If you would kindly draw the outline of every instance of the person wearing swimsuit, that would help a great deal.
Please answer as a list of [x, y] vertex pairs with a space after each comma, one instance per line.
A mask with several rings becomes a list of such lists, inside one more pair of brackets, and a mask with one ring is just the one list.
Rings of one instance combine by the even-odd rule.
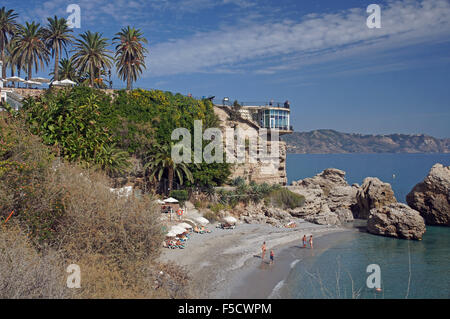
[[261, 249], [262, 249], [262, 259], [264, 260], [265, 255], [266, 251], [266, 242], [264, 242]]

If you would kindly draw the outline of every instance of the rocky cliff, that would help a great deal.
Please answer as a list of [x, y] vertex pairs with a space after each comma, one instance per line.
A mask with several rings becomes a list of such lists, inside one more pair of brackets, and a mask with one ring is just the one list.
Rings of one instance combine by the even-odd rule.
[[379, 135], [368, 135], [343, 133], [332, 130], [316, 130], [309, 132], [295, 132], [292, 134], [282, 136], [282, 140], [287, 143], [287, 152], [303, 154], [311, 153], [315, 154], [338, 153], [450, 153], [450, 138], [444, 139], [440, 139], [425, 135], [409, 135], [401, 134]]
[[[246, 143], [244, 152], [245, 154], [245, 162], [236, 164], [233, 165], [231, 179], [242, 177], [248, 182], [253, 181], [257, 183], [261, 183], [265, 182], [271, 184], [277, 184], [286, 185], [287, 181], [286, 172], [286, 143], [279, 140], [271, 142], [270, 140], [265, 143], [259, 143], [257, 147], [257, 153], [261, 152], [263, 147], [266, 147], [268, 152], [270, 152], [272, 145], [276, 148], [278, 148], [279, 153], [277, 157], [270, 158], [270, 162], [269, 163], [261, 161], [258, 157], [255, 161], [250, 160], [249, 153], [251, 151], [247, 141]], [[236, 131], [239, 129], [245, 132], [247, 137], [257, 139], [259, 130], [259, 128], [251, 122], [244, 119], [236, 118], [231, 119], [229, 113], [222, 108], [215, 106], [214, 110], [220, 121], [220, 128], [223, 134], [224, 142], [225, 143], [227, 129], [233, 129]], [[233, 154], [236, 155], [236, 150]]]
[[427, 177], [413, 188], [406, 198], [408, 205], [420, 212], [420, 213], [424, 218], [427, 225], [435, 225], [450, 226], [450, 166], [445, 167], [441, 164], [435, 164], [431, 169]]

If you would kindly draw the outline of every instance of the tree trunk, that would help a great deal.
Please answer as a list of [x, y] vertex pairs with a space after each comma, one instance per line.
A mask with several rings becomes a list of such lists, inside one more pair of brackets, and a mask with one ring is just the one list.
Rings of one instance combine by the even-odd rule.
[[59, 51], [58, 47], [56, 47], [55, 54], [55, 59], [54, 76], [54, 80], [57, 81], [59, 80]]
[[[10, 67], [11, 69], [11, 77], [14, 77], [15, 75], [14, 69], [14, 65], [12, 62]], [[12, 82], [12, 87], [15, 88], [15, 82]]]
[[[30, 60], [28, 67], [28, 81], [31, 81], [32, 75], [32, 64]], [[31, 84], [28, 84], [28, 88], [31, 88]]]
[[127, 81], [127, 89], [128, 91], [131, 90], [131, 68], [129, 64], [128, 66]]
[[1, 76], [4, 80], [6, 77], [6, 69], [5, 56], [4, 47], [2, 47], [1, 52], [1, 60], [3, 63], [2, 74]]
[[168, 170], [168, 177], [169, 181], [168, 196], [172, 190], [173, 183], [173, 179], [174, 175], [173, 167], [169, 167]]

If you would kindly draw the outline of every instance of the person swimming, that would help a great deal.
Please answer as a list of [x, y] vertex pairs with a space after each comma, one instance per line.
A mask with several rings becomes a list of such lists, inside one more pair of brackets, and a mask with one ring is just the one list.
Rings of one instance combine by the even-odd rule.
[[313, 236], [311, 235], [309, 240], [310, 248], [313, 248]]
[[273, 264], [274, 260], [274, 252], [272, 249], [270, 252], [270, 264]]
[[306, 235], [304, 235], [302, 240], [303, 242], [303, 247], [306, 248], [307, 240]]

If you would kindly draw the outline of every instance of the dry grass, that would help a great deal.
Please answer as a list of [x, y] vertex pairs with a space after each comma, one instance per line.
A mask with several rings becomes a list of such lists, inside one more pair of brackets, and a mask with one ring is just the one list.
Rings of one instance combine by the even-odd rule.
[[38, 253], [24, 234], [18, 227], [12, 226], [8, 227], [2, 226], [0, 229], [0, 299], [10, 298], [67, 298], [71, 296], [71, 292], [65, 287], [65, 279], [64, 266], [61, 256], [57, 253], [50, 250]]
[[[102, 172], [84, 169], [72, 164], [54, 162], [49, 149], [41, 144], [38, 138], [31, 135], [21, 123], [10, 118], [0, 119], [0, 224], [0, 275], [0, 297], [5, 298], [185, 298], [190, 296], [187, 274], [182, 268], [156, 263], [163, 241], [162, 226], [159, 221], [159, 207], [155, 206], [152, 195], [121, 197], [110, 191], [111, 180]], [[79, 264], [81, 272], [81, 289], [66, 288], [66, 267], [71, 264]], [[5, 220], [11, 211], [15, 212], [5, 225]]]

